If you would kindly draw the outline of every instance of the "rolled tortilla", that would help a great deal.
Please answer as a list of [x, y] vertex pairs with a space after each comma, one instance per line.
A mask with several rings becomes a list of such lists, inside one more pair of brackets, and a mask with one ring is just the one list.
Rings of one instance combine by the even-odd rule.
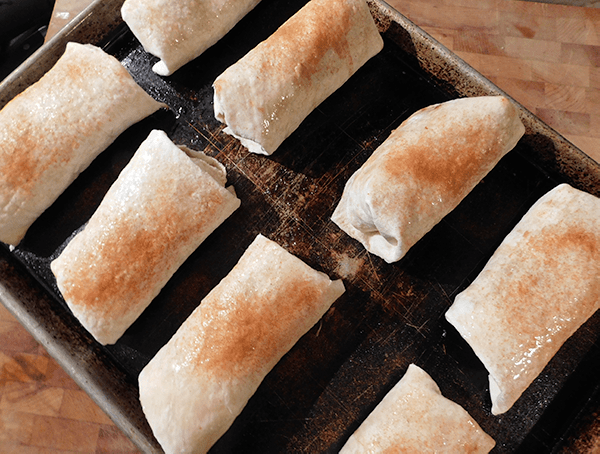
[[500, 414], [508, 411], [570, 336], [600, 307], [600, 199], [562, 183], [537, 201], [504, 240], [481, 272], [469, 287], [459, 294], [446, 314], [447, 319], [469, 344], [488, 370], [493, 414]]
[[412, 246], [458, 205], [462, 200], [498, 162], [503, 156], [515, 146], [524, 133], [524, 127], [519, 118], [517, 110], [507, 98], [497, 96], [458, 99], [427, 107], [415, 113], [402, 123], [376, 150], [360, 169], [354, 173], [345, 186], [342, 197], [331, 218], [347, 234], [362, 243], [367, 250], [390, 263], [400, 260]]
[[109, 190], [84, 229], [72, 239], [61, 254], [51, 264], [58, 286], [69, 308], [87, 330], [102, 344], [114, 344], [150, 303], [185, 260], [240, 204], [232, 188], [225, 188], [225, 168], [213, 158], [174, 145], [164, 132], [155, 130], [151, 132]]
[[214, 116], [228, 127], [223, 131], [237, 138], [250, 152], [271, 155], [279, 146], [319, 104], [340, 87], [368, 60], [382, 49], [383, 43], [369, 10], [364, 0], [311, 0], [272, 35], [221, 74], [214, 82]]
[[259, 0], [125, 0], [121, 10], [122, 17], [146, 51], [161, 59], [153, 67], [153, 71], [160, 75], [168, 76], [187, 63], [200, 55], [224, 36], [250, 11], [258, 4]]
[[127, 128], [162, 107], [137, 85], [124, 67], [113, 57], [91, 45], [68, 43], [65, 52], [53, 67], [38, 81], [8, 103], [0, 112], [0, 190], [0, 241], [17, 246], [31, 225], [90, 163]]
[[286, 352], [320, 319], [330, 306], [345, 291], [341, 280], [332, 281], [324, 274], [315, 270], [264, 236], [258, 235], [229, 274], [209, 293], [171, 339], [144, 368], [139, 377], [140, 400], [145, 414], [154, 434], [166, 453], [204, 453], [225, 433], [268, 373]]
[[348, 440], [340, 452], [342, 454], [408, 453], [446, 453], [450, 454], [461, 453], [486, 454], [495, 446], [495, 442], [461, 406], [443, 396], [434, 380], [418, 366], [411, 364], [403, 377], [383, 399]]

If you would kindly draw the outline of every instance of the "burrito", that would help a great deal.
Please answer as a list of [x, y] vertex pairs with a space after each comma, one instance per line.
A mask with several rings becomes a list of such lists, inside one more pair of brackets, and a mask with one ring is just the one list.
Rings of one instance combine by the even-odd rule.
[[423, 370], [412, 363], [403, 377], [384, 398], [348, 440], [339, 454], [414, 453], [446, 453], [450, 454], [461, 453], [487, 453], [495, 446], [495, 442], [461, 406], [443, 396], [434, 380]]
[[351, 237], [357, 240], [370, 252], [390, 263], [400, 260], [412, 246], [458, 205], [462, 200], [520, 139], [524, 133], [524, 127], [519, 118], [517, 110], [507, 98], [497, 96], [458, 99], [435, 105], [419, 110], [402, 123], [375, 151], [360, 169], [353, 174], [346, 184], [341, 199], [332, 216], [332, 221]]
[[470, 345], [488, 371], [493, 415], [507, 412], [539, 374], [568, 338], [600, 307], [600, 198], [573, 188], [566, 184], [561, 184], [539, 199], [505, 238], [473, 283], [458, 295], [445, 316]]
[[75, 316], [100, 344], [113, 344], [138, 317], [187, 258], [202, 242], [213, 231], [239, 207], [240, 202], [231, 187], [225, 189], [226, 177], [225, 168], [215, 159], [173, 144], [163, 131], [154, 130], [145, 140], [109, 190], [83, 230], [76, 234], [63, 251], [51, 264], [60, 292]]
[[341, 280], [331, 281], [328, 276], [315, 270], [265, 236], [258, 235], [229, 274], [208, 294], [170, 340], [143, 369], [139, 377], [140, 403], [154, 434], [166, 453], [204, 453], [225, 433], [268, 373], [290, 348], [321, 318], [331, 305], [345, 290]]
[[128, 127], [154, 112], [162, 106], [137, 85], [124, 67], [113, 57], [91, 45], [68, 43], [65, 52], [53, 67], [38, 81], [8, 103], [0, 112], [0, 173], [3, 177], [0, 181], [0, 241], [15, 246], [20, 242], [33, 222], [42, 214], [90, 163]]
[[153, 71], [162, 76], [168, 76], [187, 63], [200, 55], [224, 36], [250, 11], [258, 4], [259, 0], [127, 0], [122, 5], [121, 16], [146, 51], [161, 59], [153, 67]]
[[272, 35], [223, 72], [214, 82], [214, 110], [216, 119], [226, 125], [224, 132], [237, 138], [250, 152], [271, 155], [279, 146], [319, 104], [340, 87], [367, 61], [382, 49], [383, 43], [365, 0], [311, 0]]

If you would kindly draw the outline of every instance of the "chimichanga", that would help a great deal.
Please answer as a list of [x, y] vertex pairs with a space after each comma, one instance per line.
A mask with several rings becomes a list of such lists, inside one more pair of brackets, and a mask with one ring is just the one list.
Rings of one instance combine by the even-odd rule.
[[166, 453], [204, 453], [224, 434], [244, 407], [266, 375], [287, 351], [320, 319], [330, 306], [345, 290], [341, 280], [332, 281], [323, 273], [316, 271], [272, 241], [259, 234], [229, 274], [208, 294], [171, 339], [144, 368], [139, 377], [140, 400], [145, 414], [154, 434]]
[[121, 13], [123, 19], [140, 42], [146, 51], [160, 58], [152, 70], [160, 75], [167, 76], [173, 73], [182, 66], [200, 55], [224, 36], [250, 11], [258, 4], [260, 0], [126, 0], [122, 6]]
[[151, 132], [111, 187], [83, 230], [72, 239], [61, 254], [50, 264], [59, 288], [68, 306], [84, 327], [102, 344], [114, 344], [150, 303], [174, 273], [203, 240], [240, 206], [240, 202], [231, 187], [225, 188], [226, 176], [225, 169], [218, 161], [203, 154], [175, 146], [164, 132], [156, 130]]
[[17, 246], [31, 225], [90, 163], [101, 152], [125, 129], [162, 107], [139, 87], [119, 61], [95, 46], [68, 43], [65, 52], [53, 67], [38, 81], [8, 103], [0, 112], [0, 188], [0, 241]]
[[458, 295], [445, 316], [469, 344], [488, 370], [493, 415], [508, 411], [569, 337], [600, 307], [600, 199], [562, 183], [537, 201], [508, 235], [470, 286]]
[[463, 199], [498, 162], [502, 157], [516, 145], [524, 133], [524, 127], [519, 118], [518, 111], [508, 99], [498, 96], [457, 99], [419, 110], [402, 123], [376, 150], [360, 169], [353, 174], [346, 184], [340, 201], [331, 218], [348, 235], [361, 242], [368, 251], [390, 263], [400, 260], [410, 248], [460, 203]]
[[237, 138], [250, 152], [271, 155], [317, 106], [342, 85], [368, 60], [382, 49], [383, 43], [365, 0], [311, 0], [272, 35], [221, 74], [214, 82], [214, 107], [215, 117], [227, 126], [224, 131]]
[[495, 446], [495, 442], [461, 406], [443, 396], [434, 380], [418, 366], [411, 364], [403, 377], [384, 398], [348, 440], [340, 452], [342, 454], [417, 453], [446, 453], [450, 454], [463, 453], [487, 453]]

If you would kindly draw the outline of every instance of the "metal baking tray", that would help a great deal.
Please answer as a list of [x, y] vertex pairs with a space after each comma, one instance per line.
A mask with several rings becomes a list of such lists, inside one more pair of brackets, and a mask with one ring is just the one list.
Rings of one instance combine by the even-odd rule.
[[[444, 395], [463, 406], [497, 442], [495, 453], [530, 452], [575, 452], [573, 447], [597, 428], [598, 392], [600, 314], [596, 314], [571, 338], [509, 412], [497, 417], [491, 415], [485, 368], [443, 316], [455, 296], [473, 280], [497, 246], [536, 199], [562, 181], [600, 197], [600, 166], [519, 105], [527, 134], [458, 207], [420, 241], [401, 261], [390, 265], [367, 253], [329, 220], [347, 179], [402, 120], [421, 107], [456, 97], [503, 93], [487, 80], [383, 1], [373, 0], [368, 3], [385, 40], [384, 49], [311, 114], [271, 157], [252, 155], [224, 133], [212, 113], [212, 80], [277, 28], [307, 0], [264, 0], [220, 42], [170, 77], [161, 78], [150, 71], [155, 58], [147, 54], [120, 19], [121, 0], [96, 1], [0, 85], [0, 107], [37, 79], [57, 61], [68, 41], [88, 42], [101, 46], [124, 64], [143, 88], [170, 107], [131, 127], [97, 158], [33, 226], [16, 250], [0, 247], [0, 300], [140, 449], [146, 452], [161, 452], [138, 404], [137, 374], [206, 295], [226, 275], [258, 232], [268, 236], [315, 268], [344, 279], [347, 290], [326, 315], [272, 370], [228, 432], [213, 446], [212, 453], [248, 452], [335, 453], [413, 362], [424, 368], [437, 382]], [[173, 140], [216, 157], [227, 167], [229, 177], [243, 205], [198, 248], [117, 344], [104, 348], [93, 341], [64, 305], [49, 269], [49, 262], [92, 214], [105, 193], [148, 132], [163, 128]]]

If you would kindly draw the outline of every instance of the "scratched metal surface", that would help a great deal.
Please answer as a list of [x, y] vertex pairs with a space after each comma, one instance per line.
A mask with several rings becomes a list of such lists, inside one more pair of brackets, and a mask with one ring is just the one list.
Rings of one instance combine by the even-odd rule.
[[[459, 96], [495, 93], [499, 90], [382, 2], [370, 4], [384, 36], [385, 49], [365, 65], [345, 85], [316, 109], [272, 157], [252, 155], [221, 131], [222, 127], [212, 116], [212, 80], [274, 30], [304, 4], [306, 0], [264, 1], [214, 47], [167, 79], [154, 75], [150, 68], [156, 59], [145, 53], [126, 27], [104, 10], [90, 20], [95, 35], [75, 31], [66, 37], [100, 44], [126, 66], [141, 86], [169, 107], [134, 126], [117, 139], [32, 227], [16, 251], [0, 250], [0, 298], [144, 451], [159, 451], [137, 402], [137, 374], [213, 287], [227, 274], [257, 233], [263, 233], [317, 269], [344, 280], [347, 291], [315, 327], [273, 369], [229, 431], [217, 443], [211, 452], [336, 452], [413, 361], [425, 369], [438, 383], [443, 394], [464, 407], [498, 443], [493, 453], [559, 451], [590, 428], [586, 423], [597, 407], [598, 385], [592, 377], [598, 372], [600, 316], [594, 316], [571, 339], [509, 412], [499, 417], [491, 416], [486, 370], [443, 316], [455, 296], [475, 277], [499, 243], [536, 199], [561, 181], [600, 195], [600, 168], [525, 110], [522, 114], [528, 134], [450, 215], [431, 231], [400, 262], [390, 265], [367, 253], [329, 220], [347, 179], [400, 122], [419, 108]], [[58, 294], [48, 264], [86, 221], [147, 134], [154, 128], [164, 129], [174, 141], [214, 156], [228, 168], [228, 179], [242, 201], [241, 208], [213, 233], [185, 263], [150, 306], [115, 346], [99, 347], [74, 320]], [[62, 44], [52, 43], [55, 55]]]

